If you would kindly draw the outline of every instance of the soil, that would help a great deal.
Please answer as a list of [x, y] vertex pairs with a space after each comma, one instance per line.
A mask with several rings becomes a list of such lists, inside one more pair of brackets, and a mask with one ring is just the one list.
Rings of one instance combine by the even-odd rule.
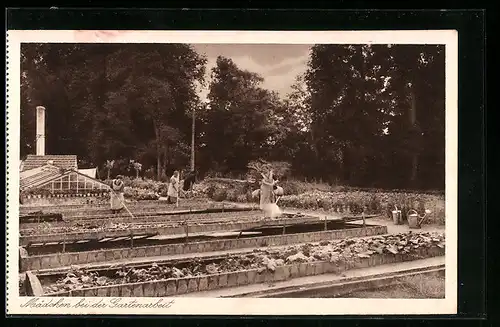
[[[124, 230], [146, 228], [150, 228], [173, 227], [182, 225], [184, 223], [183, 219], [173, 216], [170, 222], [168, 218], [163, 218], [164, 222], [141, 222], [139, 217], [136, 222], [127, 223], [129, 222], [113, 222], [112, 220], [95, 222], [91, 220], [87, 221], [79, 221], [69, 222], [61, 226], [61, 223], [57, 223], [55, 227], [50, 222], [45, 222], [37, 224], [36, 227], [20, 229], [20, 236], [51, 234], [106, 231]], [[252, 215], [246, 212], [232, 214], [230, 218], [223, 219], [221, 222], [230, 222], [246, 221], [250, 219], [255, 219], [255, 214]], [[201, 223], [211, 221], [210, 216], [200, 216], [200, 218], [196, 220], [193, 219], [191, 223]], [[214, 222], [218, 218], [218, 214], [213, 214], [213, 218]]]

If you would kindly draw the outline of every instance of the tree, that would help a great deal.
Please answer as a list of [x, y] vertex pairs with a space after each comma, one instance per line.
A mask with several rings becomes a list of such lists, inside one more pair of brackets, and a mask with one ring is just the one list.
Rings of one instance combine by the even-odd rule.
[[383, 47], [385, 57], [393, 64], [390, 70], [387, 88], [392, 94], [395, 101], [393, 122], [390, 127], [391, 134], [400, 153], [410, 159], [409, 166], [409, 172], [406, 176], [409, 181], [409, 186], [417, 188], [427, 185], [434, 187], [444, 187], [444, 154], [445, 100], [444, 51], [443, 46], [433, 45], [415, 46], [400, 45]]
[[113, 160], [107, 160], [105, 166], [105, 167], [107, 171], [107, 178], [109, 181], [110, 177], [110, 174], [112, 169], [113, 169], [115, 161]]
[[275, 107], [280, 106], [280, 100], [276, 93], [271, 92], [260, 87], [263, 80], [259, 75], [248, 71], [239, 69], [230, 58], [217, 57], [216, 66], [212, 70], [212, 77], [208, 97], [209, 103], [203, 113], [203, 143], [204, 157], [214, 163], [215, 170], [226, 172], [230, 171], [244, 173], [248, 162], [253, 159], [266, 156], [269, 149], [268, 141], [278, 128], [272, 118]]
[[139, 177], [139, 174], [142, 169], [142, 164], [136, 161], [132, 161], [132, 165], [136, 173], [136, 179], [140, 178]]
[[198, 105], [199, 100], [195, 88], [195, 81], [203, 81], [206, 59], [198, 55], [188, 44], [163, 44], [161, 45], [149, 45], [136, 49], [132, 48], [121, 51], [115, 58], [115, 63], [123, 62], [120, 58], [124, 56], [130, 59], [126, 62], [135, 62], [130, 66], [122, 66], [118, 68], [126, 71], [126, 78], [120, 90], [109, 97], [120, 105], [128, 104], [134, 112], [135, 119], [141, 124], [148, 126], [152, 133], [156, 150], [157, 170], [158, 178], [164, 177], [168, 160], [167, 156], [171, 146], [171, 141], [179, 141], [189, 134], [189, 118], [187, 114], [190, 109]]
[[263, 78], [257, 74], [239, 68], [231, 59], [219, 57], [212, 72], [207, 103], [201, 103], [197, 87], [203, 85], [206, 59], [185, 44], [42, 44], [28, 43], [21, 46], [21, 158], [35, 151], [35, 107], [40, 104], [47, 108], [46, 149], [49, 154], [76, 154], [81, 165], [106, 167], [110, 158], [115, 159], [114, 170], [132, 168], [129, 163], [132, 158], [139, 162], [158, 178], [163, 178], [173, 170], [192, 165], [196, 154], [198, 170], [205, 171], [212, 170], [225, 174], [244, 174], [248, 163], [260, 159], [270, 162], [291, 162], [291, 172], [294, 176], [321, 178], [353, 185], [403, 188], [410, 187], [444, 188], [445, 101], [444, 47], [436, 45], [316, 45], [312, 47], [306, 73], [298, 77], [286, 99], [262, 87]]
[[[311, 95], [311, 130], [312, 140], [316, 155], [316, 162], [322, 161], [322, 168], [317, 171], [330, 171], [330, 178], [338, 178], [346, 183], [360, 183], [366, 175], [365, 171], [376, 154], [376, 144], [381, 132], [380, 94], [383, 87], [383, 77], [378, 70], [378, 65], [374, 61], [373, 48], [368, 45], [359, 46], [345, 45], [315, 45], [312, 49], [308, 70], [305, 78], [307, 86]], [[355, 162], [358, 169], [352, 169]]]
[[314, 175], [317, 168], [317, 163], [319, 163], [318, 154], [314, 145], [314, 135], [311, 126], [312, 121], [310, 104], [311, 96], [304, 79], [306, 77], [301, 74], [296, 79], [292, 87], [292, 91], [286, 96], [282, 106], [277, 107], [274, 115], [279, 127], [278, 132], [273, 136], [276, 140], [274, 150], [271, 157], [274, 160], [286, 160], [292, 163], [292, 168], [296, 176], [310, 176]]

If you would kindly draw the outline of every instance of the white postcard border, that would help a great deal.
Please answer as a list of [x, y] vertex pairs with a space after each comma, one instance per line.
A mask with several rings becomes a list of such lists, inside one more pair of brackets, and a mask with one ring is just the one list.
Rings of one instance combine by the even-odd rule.
[[[7, 34], [7, 183], [6, 197], [7, 201], [6, 242], [7, 259], [6, 288], [6, 314], [96, 314], [207, 315], [362, 315], [385, 314], [455, 314], [457, 310], [457, 277], [458, 167], [458, 32], [454, 30], [382, 31], [171, 31], [96, 31], [9, 30]], [[51, 301], [62, 301], [59, 307], [50, 306], [44, 307], [22, 306], [32, 298], [20, 298], [18, 294], [19, 233], [18, 214], [20, 114], [20, 43], [67, 43], [195, 43], [310, 44], [444, 44], [446, 48], [446, 227], [446, 294], [444, 299], [263, 299], [249, 298], [235, 299], [213, 298], [182, 298], [162, 299], [162, 305], [150, 308], [116, 308], [112, 298], [38, 298], [39, 303]], [[134, 301], [151, 305], [158, 302], [159, 298], [120, 298], [122, 303]], [[95, 307], [74, 307], [82, 299], [88, 303], [93, 302]]]

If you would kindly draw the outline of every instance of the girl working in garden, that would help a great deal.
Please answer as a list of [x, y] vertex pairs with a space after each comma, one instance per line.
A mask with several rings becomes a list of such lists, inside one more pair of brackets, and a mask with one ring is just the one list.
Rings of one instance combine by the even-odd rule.
[[263, 178], [261, 182], [260, 193], [260, 209], [264, 211], [264, 218], [273, 218], [280, 215], [281, 213], [280, 209], [277, 206], [275, 202], [275, 189], [277, 186], [278, 180], [274, 180], [273, 174], [273, 170], [271, 168], [267, 174], [261, 174]]
[[124, 207], [124, 185], [121, 174], [120, 176], [119, 174], [112, 182], [111, 186], [112, 190], [110, 196], [110, 200], [111, 210], [113, 214], [115, 214], [122, 210]]
[[179, 194], [179, 186], [180, 182], [179, 177], [179, 171], [175, 170], [170, 180], [170, 181], [167, 194], [167, 202], [170, 203], [177, 203], [177, 198]]

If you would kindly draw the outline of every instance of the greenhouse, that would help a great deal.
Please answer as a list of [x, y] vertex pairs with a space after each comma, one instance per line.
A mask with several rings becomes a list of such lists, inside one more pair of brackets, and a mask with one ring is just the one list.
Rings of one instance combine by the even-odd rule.
[[20, 186], [22, 191], [34, 194], [48, 193], [53, 194], [69, 194], [100, 193], [109, 190], [109, 186], [103, 182], [75, 170], [67, 170], [51, 165], [47, 165], [21, 173]]

